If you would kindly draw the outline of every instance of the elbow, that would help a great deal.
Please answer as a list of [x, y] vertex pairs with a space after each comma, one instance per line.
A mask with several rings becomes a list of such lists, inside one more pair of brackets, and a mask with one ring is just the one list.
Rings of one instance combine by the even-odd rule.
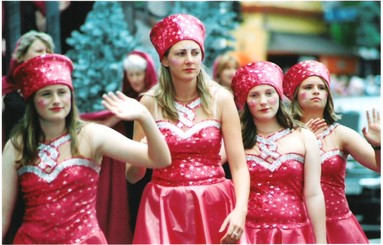
[[153, 161], [153, 166], [156, 166], [153, 168], [165, 168], [170, 166], [172, 161], [170, 154], [171, 153], [169, 153], [164, 156], [158, 159]]
[[127, 181], [131, 184], [135, 184], [136, 183], [144, 177], [146, 172], [146, 168], [138, 167], [133, 166], [128, 163], [126, 164], [125, 173], [125, 177]]
[[169, 153], [169, 155], [164, 162], [164, 167], [169, 167], [170, 166], [172, 161], [170, 155]]

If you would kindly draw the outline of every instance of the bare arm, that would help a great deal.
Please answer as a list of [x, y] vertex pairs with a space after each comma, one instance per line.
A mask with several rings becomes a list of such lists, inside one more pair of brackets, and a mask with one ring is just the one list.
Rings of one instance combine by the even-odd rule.
[[243, 234], [247, 211], [248, 201], [250, 189], [250, 177], [245, 158], [245, 154], [242, 139], [240, 122], [237, 110], [233, 98], [227, 91], [222, 89], [223, 93], [219, 94], [220, 98], [218, 98], [221, 103], [222, 123], [222, 130], [227, 159], [229, 163], [235, 190], [236, 204], [234, 209], [225, 220], [220, 229], [221, 232], [228, 226], [227, 232], [222, 239], [222, 243], [232, 243], [238, 241], [233, 239], [232, 233], [235, 233], [241, 235]]
[[[125, 174], [126, 178], [129, 182], [133, 184], [137, 182], [142, 179], [145, 175], [146, 171], [146, 168], [138, 167], [133, 165], [129, 163], [126, 163]], [[140, 142], [146, 142], [145, 140], [145, 136], [142, 128], [139, 123], [135, 123], [134, 126], [133, 140]]]
[[[125, 175], [127, 180], [131, 183], [135, 183], [144, 177], [146, 172], [146, 168], [138, 166], [133, 164], [132, 165], [130, 161], [127, 161], [126, 166]], [[136, 121], [134, 124], [134, 129], [133, 140], [139, 142], [147, 143], [147, 140], [145, 131], [141, 123]], [[151, 105], [150, 107], [153, 98], [148, 96], [143, 96], [143, 97], [140, 102], [143, 105], [150, 111]], [[163, 140], [166, 145], [167, 147], [167, 144], [165, 140]], [[158, 130], [157, 126], [155, 125], [156, 126], [156, 130]], [[162, 138], [162, 133], [161, 136]]]
[[116, 95], [111, 93], [103, 96], [104, 100], [103, 101], [104, 106], [122, 120], [135, 120], [139, 122], [145, 132], [147, 139], [147, 144], [136, 142], [105, 126], [97, 124], [93, 124], [92, 137], [98, 154], [106, 155], [121, 161], [128, 162], [134, 165], [143, 167], [156, 168], [165, 167], [169, 165], [171, 160], [169, 150], [164, 138], [158, 129], [153, 118], [147, 109], [139, 102], [124, 95], [120, 91]]
[[362, 165], [376, 172], [380, 172], [380, 159], [376, 157], [376, 153], [371, 145], [367, 141], [364, 137], [352, 129], [342, 125], [336, 129], [338, 136], [340, 140], [341, 146], [345, 152], [349, 153], [354, 159]]
[[18, 188], [18, 178], [15, 161], [16, 157], [16, 152], [13, 146], [9, 140], [4, 149], [2, 159], [2, 238], [3, 240], [9, 228], [9, 227], [17, 198]]
[[307, 209], [309, 217], [311, 221], [315, 235], [316, 243], [326, 243], [326, 217], [324, 197], [321, 187], [320, 181], [321, 177], [321, 166], [319, 148], [317, 144], [315, 135], [308, 130], [302, 129], [302, 131], [306, 152], [305, 156], [304, 171], [304, 196]]

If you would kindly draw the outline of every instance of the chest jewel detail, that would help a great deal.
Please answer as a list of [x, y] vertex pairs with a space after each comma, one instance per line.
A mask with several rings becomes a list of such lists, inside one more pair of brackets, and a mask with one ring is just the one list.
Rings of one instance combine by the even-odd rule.
[[58, 147], [66, 142], [70, 139], [70, 135], [65, 135], [53, 141], [48, 144], [40, 143], [38, 147], [39, 153], [38, 151], [38, 156], [40, 161], [38, 165], [37, 166], [42, 170], [46, 172], [51, 172], [53, 168], [57, 165], [57, 160], [60, 154], [59, 155]]
[[191, 128], [194, 124], [194, 122], [193, 122], [196, 116], [195, 110], [201, 105], [201, 101], [200, 98], [197, 98], [197, 99], [188, 104], [185, 105], [177, 102], [176, 101], [175, 106], [177, 110], [179, 118], [179, 120], [177, 124], [177, 127], [181, 128], [184, 126]]
[[281, 138], [290, 133], [291, 131], [290, 129], [286, 129], [281, 131], [280, 131], [266, 138], [263, 137], [259, 135], [255, 136], [257, 137], [257, 141], [259, 144], [260, 154], [261, 158], [262, 158], [270, 162], [272, 162], [280, 156], [280, 153], [277, 152], [278, 147], [276, 141]]

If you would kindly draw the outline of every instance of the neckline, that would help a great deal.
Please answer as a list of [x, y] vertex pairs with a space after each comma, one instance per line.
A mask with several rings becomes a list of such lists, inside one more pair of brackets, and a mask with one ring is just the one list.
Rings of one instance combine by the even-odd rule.
[[257, 137], [261, 138], [266, 139], [272, 138], [273, 136], [278, 135], [279, 137], [279, 134], [284, 135], [291, 131], [290, 128], [283, 128], [266, 136], [260, 135], [262, 134], [257, 134]]
[[48, 140], [39, 142], [39, 144], [44, 145], [50, 145], [62, 138], [67, 137], [65, 136], [69, 136], [69, 133], [66, 132], [60, 135], [55, 138]]
[[195, 97], [191, 100], [187, 100], [183, 101], [177, 99], [176, 97], [174, 98], [176, 103], [182, 105], [189, 105], [200, 99], [200, 96], [199, 95], [195, 95], [197, 96]]

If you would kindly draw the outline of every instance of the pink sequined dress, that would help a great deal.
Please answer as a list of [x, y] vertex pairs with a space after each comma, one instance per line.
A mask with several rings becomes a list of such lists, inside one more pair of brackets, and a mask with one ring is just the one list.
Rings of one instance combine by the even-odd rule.
[[175, 103], [180, 117], [178, 124], [174, 124], [166, 120], [158, 119], [157, 124], [160, 130], [165, 137], [171, 152], [172, 164], [166, 168], [153, 170], [152, 180], [147, 185], [143, 193], [138, 214], [133, 243], [146, 244], [208, 244], [219, 243], [225, 232], [219, 233], [219, 229], [224, 220], [234, 207], [235, 203], [234, 191], [232, 182], [226, 179], [224, 171], [221, 165], [220, 151], [222, 138], [220, 122], [214, 119], [206, 119], [196, 122], [196, 111], [202, 110], [199, 97], [192, 102], [186, 105]]
[[19, 179], [25, 205], [25, 213], [22, 224], [17, 233], [14, 240], [14, 244], [39, 244], [43, 243], [48, 244], [106, 244], [107, 242], [98, 224], [95, 207], [96, 201], [97, 185], [100, 167], [95, 163], [88, 159], [82, 158], [70, 158], [59, 162], [60, 156], [59, 148], [66, 144], [70, 144], [70, 135], [66, 134], [52, 141], [48, 144], [40, 144], [38, 155], [40, 160], [38, 164], [25, 166], [18, 170]]
[[322, 169], [321, 183], [326, 205], [326, 218], [327, 242], [333, 244], [338, 243], [347, 244], [358, 243], [356, 244], [369, 243], [367, 238], [357, 220], [350, 210], [345, 193], [345, 181], [347, 156], [344, 152], [340, 151], [334, 143], [336, 140], [336, 128], [340, 125], [335, 123], [322, 132], [318, 138], [318, 142], [320, 146], [321, 153]]
[[259, 148], [260, 154], [246, 154], [247, 163], [250, 173], [250, 193], [247, 218], [246, 219], [246, 228], [247, 242], [250, 244], [290, 244], [315, 243], [314, 235], [305, 206], [303, 194], [303, 184], [304, 156], [293, 152], [284, 154], [278, 153], [279, 144], [279, 140], [290, 135], [292, 132], [289, 128], [275, 133], [265, 138], [257, 135], [257, 143]]

